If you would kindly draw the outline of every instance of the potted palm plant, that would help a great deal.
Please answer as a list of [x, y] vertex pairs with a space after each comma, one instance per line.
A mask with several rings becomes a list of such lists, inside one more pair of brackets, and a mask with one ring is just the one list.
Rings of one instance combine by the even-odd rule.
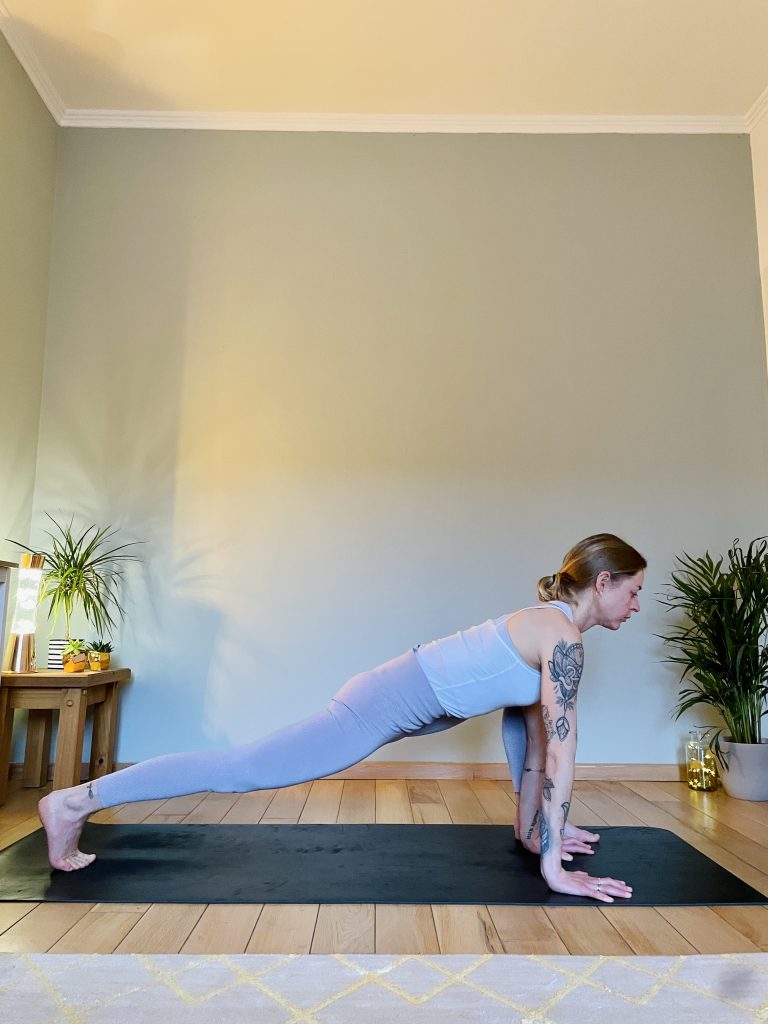
[[666, 660], [684, 667], [679, 682], [691, 684], [680, 691], [676, 719], [695, 705], [709, 705], [719, 713], [725, 724], [714, 733], [711, 743], [722, 770], [723, 787], [730, 796], [749, 800], [768, 800], [768, 740], [762, 739], [761, 724], [768, 694], [768, 539], [760, 536], [744, 549], [736, 538], [726, 557], [714, 561], [708, 552], [696, 558], [684, 553], [661, 601], [671, 611], [684, 613], [686, 621], [659, 638], [679, 652]]
[[[78, 531], [73, 526], [74, 518], [67, 524], [60, 524], [49, 513], [45, 514], [54, 526], [54, 531], [45, 531], [51, 543], [45, 549], [34, 549], [15, 541], [11, 541], [23, 550], [42, 556], [44, 569], [40, 600], [49, 602], [49, 616], [52, 632], [62, 611], [65, 621], [65, 636], [68, 646], [72, 647], [71, 624], [74, 611], [80, 606], [89, 624], [102, 636], [111, 634], [116, 625], [115, 615], [124, 616], [124, 610], [119, 600], [118, 589], [123, 577], [123, 567], [126, 562], [138, 560], [137, 556], [125, 550], [141, 542], [131, 542], [109, 546], [117, 531], [109, 527], [99, 528], [93, 524]], [[62, 658], [64, 662], [75, 652], [85, 661], [86, 648], [84, 644], [77, 652], [65, 648]]]

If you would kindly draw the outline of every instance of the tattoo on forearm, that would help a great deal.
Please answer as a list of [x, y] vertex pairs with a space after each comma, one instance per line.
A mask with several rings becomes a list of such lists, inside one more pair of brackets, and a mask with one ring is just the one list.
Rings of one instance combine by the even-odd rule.
[[528, 831], [526, 837], [529, 841], [532, 838], [536, 825], [539, 819], [540, 812], [537, 808], [531, 826]]
[[553, 650], [553, 659], [547, 663], [557, 696], [556, 703], [563, 708], [563, 715], [557, 719], [555, 726], [559, 739], [563, 742], [567, 739], [570, 729], [567, 712], [575, 707], [578, 688], [583, 668], [584, 655], [582, 643], [567, 644], [565, 640], [560, 640]]
[[551, 802], [551, 796], [552, 790], [554, 786], [553, 780], [548, 777], [545, 777], [542, 792], [543, 798]]
[[550, 845], [550, 832], [548, 823], [545, 816], [542, 813], [540, 821], [540, 837], [541, 835], [540, 851], [542, 855], [549, 851]]
[[564, 831], [570, 805], [570, 801], [566, 801], [561, 804], [561, 807], [563, 811], [563, 825], [560, 831], [560, 835], [562, 841], [564, 838]]
[[542, 718], [543, 716], [547, 738], [547, 742], [551, 741], [555, 734], [555, 728], [551, 720], [548, 705], [542, 705]]

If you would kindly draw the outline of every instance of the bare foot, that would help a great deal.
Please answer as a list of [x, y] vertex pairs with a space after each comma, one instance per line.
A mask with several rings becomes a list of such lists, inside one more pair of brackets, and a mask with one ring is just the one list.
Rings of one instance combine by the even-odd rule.
[[53, 868], [65, 871], [77, 870], [88, 866], [95, 858], [95, 854], [85, 854], [78, 849], [78, 842], [85, 822], [89, 815], [102, 807], [91, 783], [67, 789], [55, 791], [42, 798], [38, 806], [38, 812], [47, 836], [49, 861]]

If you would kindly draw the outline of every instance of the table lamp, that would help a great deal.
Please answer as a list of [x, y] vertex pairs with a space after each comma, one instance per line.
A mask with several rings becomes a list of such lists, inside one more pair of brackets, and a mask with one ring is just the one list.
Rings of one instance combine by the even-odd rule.
[[11, 628], [3, 662], [3, 672], [28, 672], [35, 671], [35, 647], [36, 615], [43, 572], [44, 556], [40, 554], [24, 553], [20, 560], [15, 606], [11, 622]]

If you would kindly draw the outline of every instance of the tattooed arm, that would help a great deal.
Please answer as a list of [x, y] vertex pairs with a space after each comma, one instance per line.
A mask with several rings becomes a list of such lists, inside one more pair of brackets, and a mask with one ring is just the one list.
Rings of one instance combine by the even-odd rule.
[[632, 889], [625, 881], [609, 877], [593, 878], [585, 871], [567, 871], [562, 866], [563, 832], [567, 821], [574, 775], [576, 744], [576, 698], [583, 668], [583, 648], [578, 630], [570, 624], [564, 624], [559, 632], [542, 638], [546, 643], [541, 647], [542, 681], [541, 700], [542, 716], [547, 736], [547, 746], [540, 818], [541, 856], [541, 872], [551, 890], [562, 893], [583, 896], [610, 903], [615, 897], [632, 898]]
[[580, 632], [574, 627], [563, 624], [557, 633], [547, 632], [548, 636], [541, 657], [541, 712], [546, 738], [545, 771], [542, 786], [540, 825], [541, 849], [541, 873], [549, 884], [562, 873], [562, 853], [563, 833], [569, 812], [574, 776], [577, 735], [576, 716], [576, 699], [583, 668], [584, 655]]
[[535, 849], [538, 853], [539, 821], [541, 802], [541, 795], [545, 769], [546, 737], [543, 726], [540, 704], [536, 703], [520, 709], [524, 718], [526, 734], [526, 751], [518, 801], [516, 821], [516, 835], [529, 849], [534, 849], [534, 845], [527, 846], [535, 839]]

